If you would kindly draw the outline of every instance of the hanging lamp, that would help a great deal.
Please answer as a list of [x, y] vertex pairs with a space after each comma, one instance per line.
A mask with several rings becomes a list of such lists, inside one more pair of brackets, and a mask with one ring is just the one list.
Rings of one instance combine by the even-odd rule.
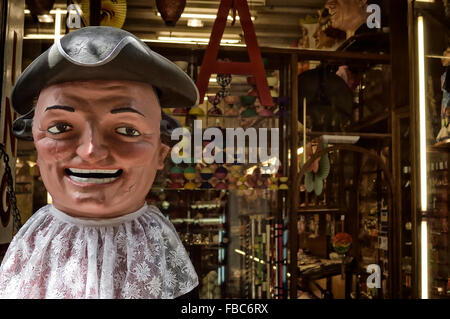
[[180, 17], [184, 10], [186, 4], [186, 0], [156, 0], [156, 5], [159, 12], [166, 25], [171, 27], [175, 26]]

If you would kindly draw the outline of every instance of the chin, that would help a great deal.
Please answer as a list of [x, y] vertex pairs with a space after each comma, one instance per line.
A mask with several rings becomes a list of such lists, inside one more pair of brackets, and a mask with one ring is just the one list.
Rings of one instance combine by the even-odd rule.
[[75, 199], [66, 205], [62, 206], [66, 208], [58, 208], [62, 205], [56, 205], [54, 206], [67, 214], [76, 217], [81, 217], [96, 218], [111, 217], [120, 216], [120, 207], [114, 203], [108, 202], [108, 203], [103, 200], [99, 200], [94, 198], [84, 198], [82, 199]]

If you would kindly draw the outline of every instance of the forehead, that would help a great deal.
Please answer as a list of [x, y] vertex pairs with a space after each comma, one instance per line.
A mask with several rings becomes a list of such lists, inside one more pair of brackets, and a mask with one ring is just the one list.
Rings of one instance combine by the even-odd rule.
[[359, 0], [336, 0], [335, 2], [342, 5], [356, 5]]
[[152, 86], [148, 84], [140, 82], [115, 80], [91, 80], [89, 81], [84, 81], [66, 82], [49, 86], [42, 90], [38, 99], [38, 107], [57, 102], [73, 103], [81, 107], [91, 104], [109, 104], [132, 103], [135, 107], [155, 109], [160, 108], [158, 98]]

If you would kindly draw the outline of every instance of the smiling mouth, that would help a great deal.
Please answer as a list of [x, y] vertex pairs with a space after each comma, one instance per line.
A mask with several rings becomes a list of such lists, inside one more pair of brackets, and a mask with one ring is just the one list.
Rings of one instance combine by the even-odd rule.
[[120, 169], [109, 170], [107, 169], [84, 169], [70, 168], [66, 168], [65, 172], [69, 177], [72, 180], [76, 182], [82, 183], [97, 184], [101, 184], [110, 183], [114, 181], [120, 177], [124, 170]]

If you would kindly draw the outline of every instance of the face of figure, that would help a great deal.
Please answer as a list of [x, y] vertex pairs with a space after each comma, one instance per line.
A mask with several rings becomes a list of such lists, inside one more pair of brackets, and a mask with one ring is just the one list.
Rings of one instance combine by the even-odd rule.
[[54, 206], [69, 215], [81, 217], [115, 217], [136, 211], [144, 204], [146, 196], [153, 182], [158, 169], [162, 169], [169, 147], [160, 142], [160, 129], [161, 111], [157, 96], [149, 84], [127, 81], [105, 81], [70, 82], [51, 86], [42, 91], [38, 100], [33, 121], [33, 136], [38, 155], [37, 163], [44, 183], [52, 198]]
[[445, 67], [450, 65], [450, 47], [445, 50], [447, 51], [444, 51], [443, 56], [447, 58], [445, 58], [441, 59], [442, 65]]
[[348, 33], [354, 33], [365, 21], [367, 16], [366, 7], [367, 0], [328, 0], [325, 6], [329, 11], [331, 16], [332, 27], [342, 30]]
[[319, 49], [327, 48], [331, 48], [335, 45], [345, 40], [345, 32], [334, 28], [331, 25], [331, 16], [326, 8], [319, 12], [318, 26], [313, 36], [315, 43], [315, 47]]

